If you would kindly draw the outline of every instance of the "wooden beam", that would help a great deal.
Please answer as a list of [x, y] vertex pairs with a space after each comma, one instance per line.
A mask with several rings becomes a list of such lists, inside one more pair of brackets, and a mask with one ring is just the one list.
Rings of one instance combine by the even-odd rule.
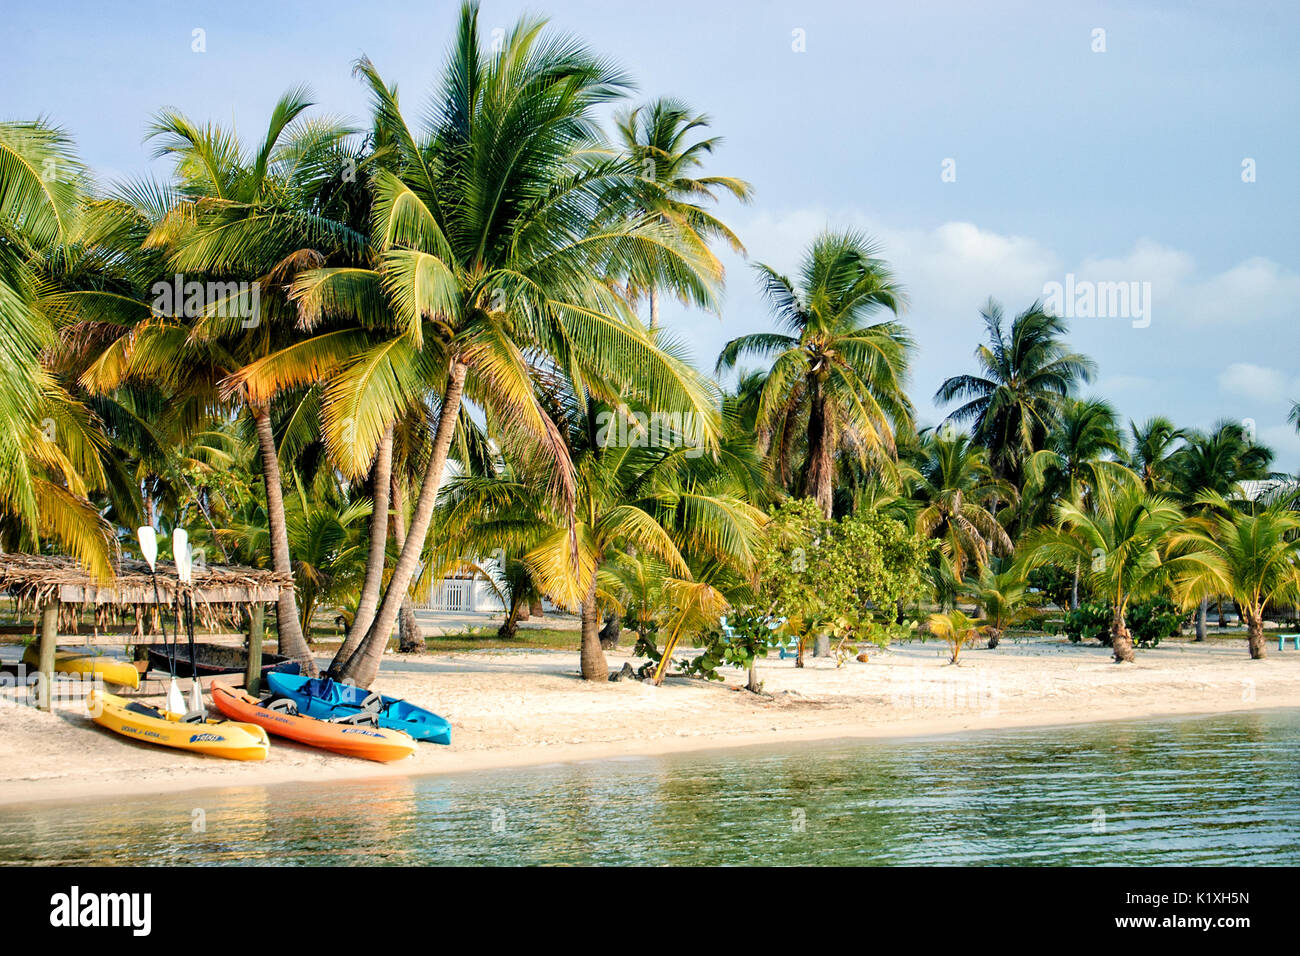
[[249, 625], [247, 639], [248, 658], [245, 677], [245, 688], [250, 695], [257, 696], [260, 691], [261, 677], [262, 649], [264, 633], [263, 619], [264, 615], [263, 604], [257, 603], [249, 607]]
[[54, 670], [57, 643], [58, 603], [51, 601], [42, 608], [41, 619], [41, 629], [38, 670], [39, 674], [38, 699], [38, 708], [48, 712], [52, 710]]

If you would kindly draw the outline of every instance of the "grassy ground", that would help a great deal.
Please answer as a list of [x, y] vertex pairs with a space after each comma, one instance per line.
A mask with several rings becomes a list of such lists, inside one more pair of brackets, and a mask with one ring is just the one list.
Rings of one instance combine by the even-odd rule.
[[425, 644], [431, 652], [491, 649], [558, 649], [571, 650], [576, 649], [580, 641], [580, 633], [570, 629], [533, 628], [520, 628], [514, 639], [504, 640], [498, 638], [495, 626], [479, 628], [468, 628], [461, 632], [443, 635], [426, 637]]

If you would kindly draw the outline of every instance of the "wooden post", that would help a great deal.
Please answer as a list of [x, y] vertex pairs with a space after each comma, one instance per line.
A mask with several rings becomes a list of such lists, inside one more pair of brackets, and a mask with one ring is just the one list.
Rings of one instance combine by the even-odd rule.
[[56, 597], [42, 608], [41, 621], [41, 631], [38, 669], [40, 677], [38, 708], [47, 712], [52, 710], [52, 695], [57, 639], [57, 631], [59, 603]]
[[261, 602], [251, 604], [249, 608], [249, 624], [247, 640], [248, 658], [245, 676], [245, 686], [248, 693], [254, 696], [259, 694], [261, 679], [264, 610]]

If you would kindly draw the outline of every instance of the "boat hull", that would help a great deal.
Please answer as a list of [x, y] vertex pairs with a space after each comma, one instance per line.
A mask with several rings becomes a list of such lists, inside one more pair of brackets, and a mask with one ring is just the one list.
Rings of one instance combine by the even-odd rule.
[[269, 751], [269, 739], [263, 727], [251, 724], [209, 719], [201, 723], [186, 723], [176, 714], [151, 708], [152, 713], [140, 713], [126, 700], [96, 689], [87, 697], [87, 708], [94, 722], [122, 736], [147, 743], [200, 754], [237, 760], [265, 760]]
[[272, 734], [301, 743], [343, 755], [381, 762], [392, 762], [412, 756], [417, 748], [415, 741], [403, 731], [387, 728], [336, 724], [317, 718], [274, 711], [262, 706], [255, 697], [215, 682], [210, 689], [210, 696], [216, 708], [232, 720], [256, 724]]
[[[364, 689], [326, 679], [317, 679], [271, 671], [266, 678], [273, 693], [294, 700], [301, 713], [323, 719], [352, 715], [361, 712], [360, 702], [369, 693]], [[445, 718], [403, 700], [383, 696], [383, 708], [378, 715], [379, 726], [403, 731], [417, 740], [443, 744], [451, 744], [451, 725]]]
[[[132, 688], [138, 688], [140, 679], [140, 671], [132, 663], [90, 654], [83, 654], [57, 649], [55, 658], [54, 671], [61, 674], [88, 676], [98, 675], [107, 683]], [[24, 664], [30, 667], [39, 667], [39, 647], [34, 643], [26, 648], [22, 659]]]
[[[199, 678], [230, 674], [245, 674], [248, 656], [244, 649], [225, 645], [199, 642], [194, 645]], [[149, 646], [148, 654], [151, 669], [169, 674], [172, 663], [168, 650], [159, 645]], [[188, 646], [183, 643], [176, 650], [174, 677], [191, 677], [192, 673]], [[263, 652], [261, 670], [263, 675], [289, 660], [288, 657]]]

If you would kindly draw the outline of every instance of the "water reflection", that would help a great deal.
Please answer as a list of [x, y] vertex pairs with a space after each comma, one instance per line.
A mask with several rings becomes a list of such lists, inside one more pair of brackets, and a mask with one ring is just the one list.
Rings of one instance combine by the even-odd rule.
[[323, 863], [408, 864], [958, 864], [1295, 864], [1300, 860], [1300, 711], [987, 733], [923, 740], [803, 746], [797, 751], [747, 750], [664, 758], [590, 762], [460, 776], [267, 787], [239, 787], [164, 798], [131, 798], [86, 805], [0, 808], [0, 862], [123, 864]]

